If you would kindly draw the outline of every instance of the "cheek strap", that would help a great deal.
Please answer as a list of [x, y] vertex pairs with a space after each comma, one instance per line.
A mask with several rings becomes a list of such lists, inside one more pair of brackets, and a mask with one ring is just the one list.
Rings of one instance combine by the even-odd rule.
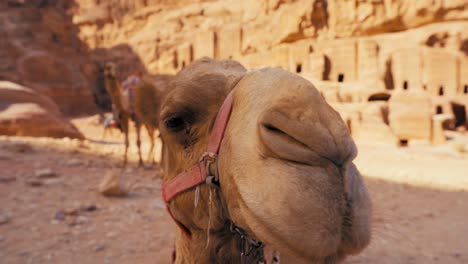
[[[211, 185], [215, 185], [219, 182], [217, 164], [217, 160], [220, 147], [230, 116], [232, 108], [233, 96], [233, 89], [225, 99], [216, 117], [216, 119], [210, 135], [207, 151], [203, 154], [198, 163], [197, 163], [188, 170], [181, 173], [172, 179], [162, 184], [162, 194], [164, 201], [166, 204], [166, 209], [171, 217], [189, 239], [191, 239], [191, 231], [175, 218], [170, 208], [170, 201], [176, 197], [180, 193], [185, 192], [203, 183], [207, 183]], [[211, 164], [214, 164], [215, 175], [208, 175]]]

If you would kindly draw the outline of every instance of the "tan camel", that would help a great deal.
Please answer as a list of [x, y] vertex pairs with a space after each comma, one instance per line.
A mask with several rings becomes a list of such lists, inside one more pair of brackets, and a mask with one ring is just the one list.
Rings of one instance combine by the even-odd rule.
[[[203, 184], [179, 194], [168, 205], [174, 217], [191, 235], [191, 239], [185, 236], [181, 228], [176, 229], [176, 263], [242, 263], [257, 263], [262, 249], [255, 247], [255, 242], [262, 241], [271, 250], [278, 252], [282, 263], [338, 263], [350, 254], [355, 254], [363, 250], [370, 241], [370, 223], [371, 205], [365, 185], [353, 162], [357, 152], [346, 126], [338, 114], [327, 104], [313, 85], [304, 79], [278, 68], [268, 68], [247, 72], [243, 66], [233, 61], [218, 61], [204, 58], [194, 62], [175, 76], [172, 89], [162, 105], [160, 127], [162, 137], [165, 143], [163, 150], [165, 158], [163, 164], [165, 184], [194, 165], [206, 150], [211, 129], [216, 115], [227, 94], [234, 88], [232, 114], [226, 129], [218, 157], [219, 187]], [[250, 254], [240, 249], [243, 243], [245, 249], [247, 243], [255, 252]]]
[[125, 136], [124, 166], [127, 162], [127, 155], [129, 144], [129, 123], [130, 119], [134, 121], [137, 135], [137, 141], [139, 160], [139, 165], [143, 164], [141, 152], [141, 142], [140, 133], [142, 124], [146, 127], [150, 140], [150, 149], [148, 155], [148, 162], [154, 162], [154, 135], [155, 131], [158, 127], [160, 103], [162, 98], [160, 93], [154, 86], [149, 78], [142, 77], [139, 73], [129, 76], [122, 86], [117, 76], [115, 64], [109, 62], [104, 66], [105, 85], [113, 104], [113, 111], [115, 112], [116, 122], [118, 126], [123, 132]]

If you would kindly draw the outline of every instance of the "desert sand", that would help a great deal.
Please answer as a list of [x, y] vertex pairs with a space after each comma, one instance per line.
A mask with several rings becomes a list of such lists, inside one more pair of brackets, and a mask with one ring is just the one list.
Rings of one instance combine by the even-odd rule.
[[[121, 168], [123, 148], [122, 135], [116, 130], [102, 138], [103, 129], [96, 121], [96, 116], [71, 120], [89, 140], [84, 141], [64, 139], [13, 137], [0, 137], [0, 259], [6, 263], [171, 263], [175, 226], [165, 211], [160, 192], [160, 167], [156, 164], [138, 168], [136, 157], [136, 145], [130, 145], [131, 163], [125, 168]], [[432, 147], [422, 144], [401, 148], [377, 144], [369, 145], [358, 143], [359, 153], [356, 163], [364, 176], [373, 201], [373, 237], [370, 246], [361, 254], [348, 258], [346, 263], [468, 263], [468, 223], [468, 155], [454, 151], [450, 146]], [[127, 197], [115, 198], [105, 197], [98, 192], [98, 187], [105, 174], [112, 170], [121, 174], [129, 193]], [[143, 153], [148, 150], [148, 141], [144, 140]]]

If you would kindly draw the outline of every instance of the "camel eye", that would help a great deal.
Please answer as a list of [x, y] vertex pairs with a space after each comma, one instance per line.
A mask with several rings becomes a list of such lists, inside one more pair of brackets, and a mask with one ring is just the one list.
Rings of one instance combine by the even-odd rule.
[[172, 117], [174, 118], [169, 118], [169, 119], [165, 121], [165, 125], [169, 131], [170, 130], [172, 132], [176, 132], [180, 131], [185, 128], [186, 123], [185, 122], [183, 118], [179, 117]]

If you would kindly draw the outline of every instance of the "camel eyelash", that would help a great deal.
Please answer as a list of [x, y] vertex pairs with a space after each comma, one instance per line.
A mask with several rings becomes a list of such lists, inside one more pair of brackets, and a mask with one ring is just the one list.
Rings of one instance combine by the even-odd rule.
[[166, 128], [172, 132], [178, 132], [182, 130], [186, 127], [186, 123], [183, 117], [177, 116], [176, 116], [166, 119], [164, 123], [165, 123]]

